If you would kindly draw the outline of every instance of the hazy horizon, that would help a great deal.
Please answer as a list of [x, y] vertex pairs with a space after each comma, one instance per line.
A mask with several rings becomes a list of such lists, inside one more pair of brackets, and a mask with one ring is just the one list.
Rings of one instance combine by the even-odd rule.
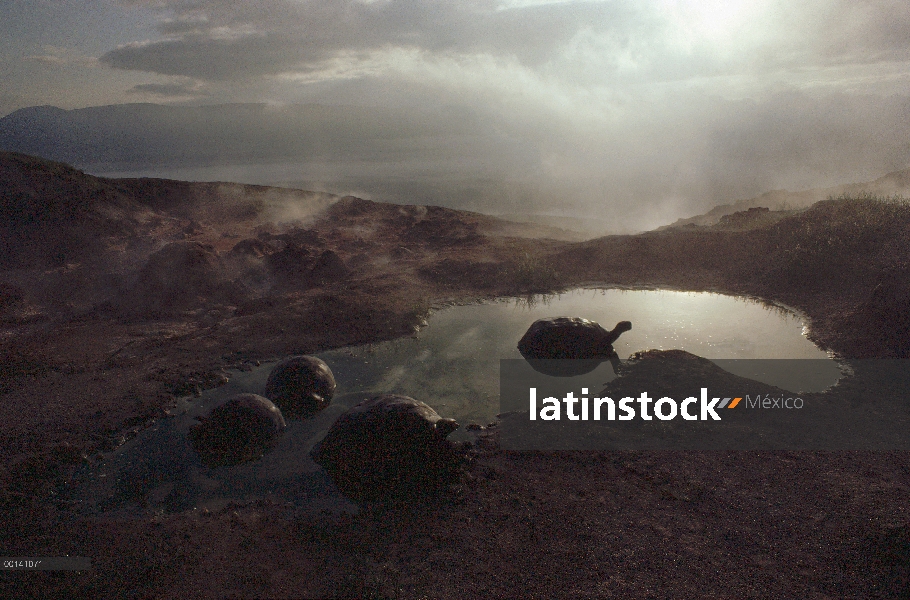
[[[549, 212], [608, 221], [617, 232], [648, 229], [775, 189], [801, 190], [871, 180], [910, 164], [910, 11], [898, 1], [817, 0], [796, 5], [772, 1], [474, 1], [459, 3], [424, 0], [322, 1], [127, 0], [40, 2], [13, 0], [0, 6], [0, 116], [28, 106], [50, 105], [68, 109], [140, 102], [179, 106], [258, 102], [279, 113], [299, 104], [360, 107], [364, 116], [346, 126], [332, 124], [296, 155], [253, 160], [208, 166], [223, 179], [253, 183], [321, 185], [325, 190], [402, 201], [439, 198], [438, 204], [489, 212]], [[190, 167], [134, 164], [123, 172], [166, 175]]]

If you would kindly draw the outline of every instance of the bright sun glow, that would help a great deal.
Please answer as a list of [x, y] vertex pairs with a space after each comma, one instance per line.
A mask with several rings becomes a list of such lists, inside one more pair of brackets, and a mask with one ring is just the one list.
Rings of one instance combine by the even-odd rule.
[[659, 5], [669, 20], [678, 26], [681, 35], [691, 43], [703, 40], [717, 43], [732, 42], [739, 36], [756, 27], [767, 6], [765, 2], [754, 0], [659, 0]]

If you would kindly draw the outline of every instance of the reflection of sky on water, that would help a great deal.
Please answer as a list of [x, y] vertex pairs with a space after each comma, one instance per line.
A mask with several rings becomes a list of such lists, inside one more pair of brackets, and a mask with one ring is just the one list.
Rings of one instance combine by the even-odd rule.
[[[243, 392], [263, 393], [271, 363], [248, 373], [235, 373], [228, 384], [184, 405], [185, 413], [160, 422], [113, 453], [100, 468], [85, 474], [89, 503], [95, 510], [146, 509], [170, 511], [197, 507], [215, 509], [229, 500], [247, 500], [265, 497], [314, 510], [349, 507], [309, 456], [309, 451], [342, 412], [366, 397], [383, 393], [404, 394], [431, 404], [442, 416], [456, 418], [463, 426], [473, 421], [488, 423], [499, 411], [499, 359], [520, 357], [515, 345], [535, 319], [572, 315], [593, 320], [610, 329], [620, 320], [631, 320], [634, 329], [623, 334], [614, 345], [622, 360], [638, 350], [678, 348], [710, 359], [828, 358], [803, 336], [802, 322], [796, 316], [755, 302], [716, 294], [663, 291], [585, 290], [574, 291], [534, 303], [511, 301], [449, 308], [435, 313], [417, 337], [327, 352], [319, 355], [329, 364], [339, 385], [331, 406], [312, 419], [292, 422], [276, 448], [256, 462], [210, 470], [201, 465], [186, 440], [186, 432], [199, 416], [232, 395]], [[613, 376], [608, 362], [600, 366], [606, 380]], [[468, 436], [462, 429], [453, 438]]]

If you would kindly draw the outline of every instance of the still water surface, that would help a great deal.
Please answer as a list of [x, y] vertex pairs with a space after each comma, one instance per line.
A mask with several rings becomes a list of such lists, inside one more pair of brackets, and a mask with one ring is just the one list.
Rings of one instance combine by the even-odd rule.
[[[339, 384], [332, 405], [312, 420], [292, 422], [276, 448], [257, 462], [209, 470], [200, 464], [185, 437], [195, 418], [236, 393], [249, 392], [262, 394], [272, 363], [248, 373], [235, 373], [227, 386], [205, 392], [201, 398], [182, 402], [183, 413], [159, 422], [111, 454], [102, 465], [84, 473], [75, 495], [89, 511], [172, 511], [196, 508], [216, 509], [231, 500], [243, 501], [266, 497], [308, 509], [352, 509], [307, 454], [339, 415], [362, 399], [382, 393], [400, 393], [428, 403], [443, 416], [456, 418], [463, 426], [471, 422], [488, 423], [499, 411], [499, 359], [521, 357], [515, 345], [535, 319], [559, 316], [577, 316], [596, 321], [609, 330], [620, 320], [631, 320], [634, 329], [623, 334], [613, 345], [622, 360], [634, 352], [651, 349], [681, 349], [709, 359], [829, 359], [828, 355], [805, 338], [803, 321], [795, 314], [751, 300], [709, 293], [583, 289], [531, 302], [514, 300], [448, 308], [432, 314], [428, 325], [413, 338], [336, 350], [317, 355], [329, 364]], [[820, 389], [834, 383], [840, 371], [833, 365]], [[602, 364], [605, 380], [613, 376], [609, 363]], [[469, 436], [461, 429], [452, 438]]]

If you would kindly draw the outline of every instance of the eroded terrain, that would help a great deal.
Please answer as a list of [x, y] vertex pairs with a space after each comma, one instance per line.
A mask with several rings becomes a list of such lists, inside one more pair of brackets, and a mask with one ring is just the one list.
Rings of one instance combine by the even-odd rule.
[[903, 453], [715, 452], [512, 453], [499, 450], [495, 425], [481, 434], [474, 469], [452, 501], [433, 506], [367, 507], [357, 516], [306, 517], [261, 501], [205, 515], [198, 511], [136, 520], [77, 517], [54, 493], [76, 466], [96, 461], [155, 419], [166, 418], [176, 399], [221, 384], [235, 369], [278, 357], [412, 335], [435, 307], [490, 298], [545, 293], [586, 283], [715, 291], [759, 297], [798, 308], [810, 317], [810, 339], [844, 357], [906, 357], [910, 344], [909, 211], [906, 205], [870, 199], [834, 200], [791, 214], [741, 213], [718, 224], [572, 243], [554, 230], [533, 229], [472, 213], [240, 185], [96, 179], [53, 163], [4, 153], [0, 162], [3, 194], [0, 360], [0, 431], [4, 554], [11, 556], [91, 556], [95, 569], [87, 573], [7, 573], [0, 585], [16, 597], [522, 597], [871, 597], [905, 593], [910, 564], [907, 514], [910, 457]]

